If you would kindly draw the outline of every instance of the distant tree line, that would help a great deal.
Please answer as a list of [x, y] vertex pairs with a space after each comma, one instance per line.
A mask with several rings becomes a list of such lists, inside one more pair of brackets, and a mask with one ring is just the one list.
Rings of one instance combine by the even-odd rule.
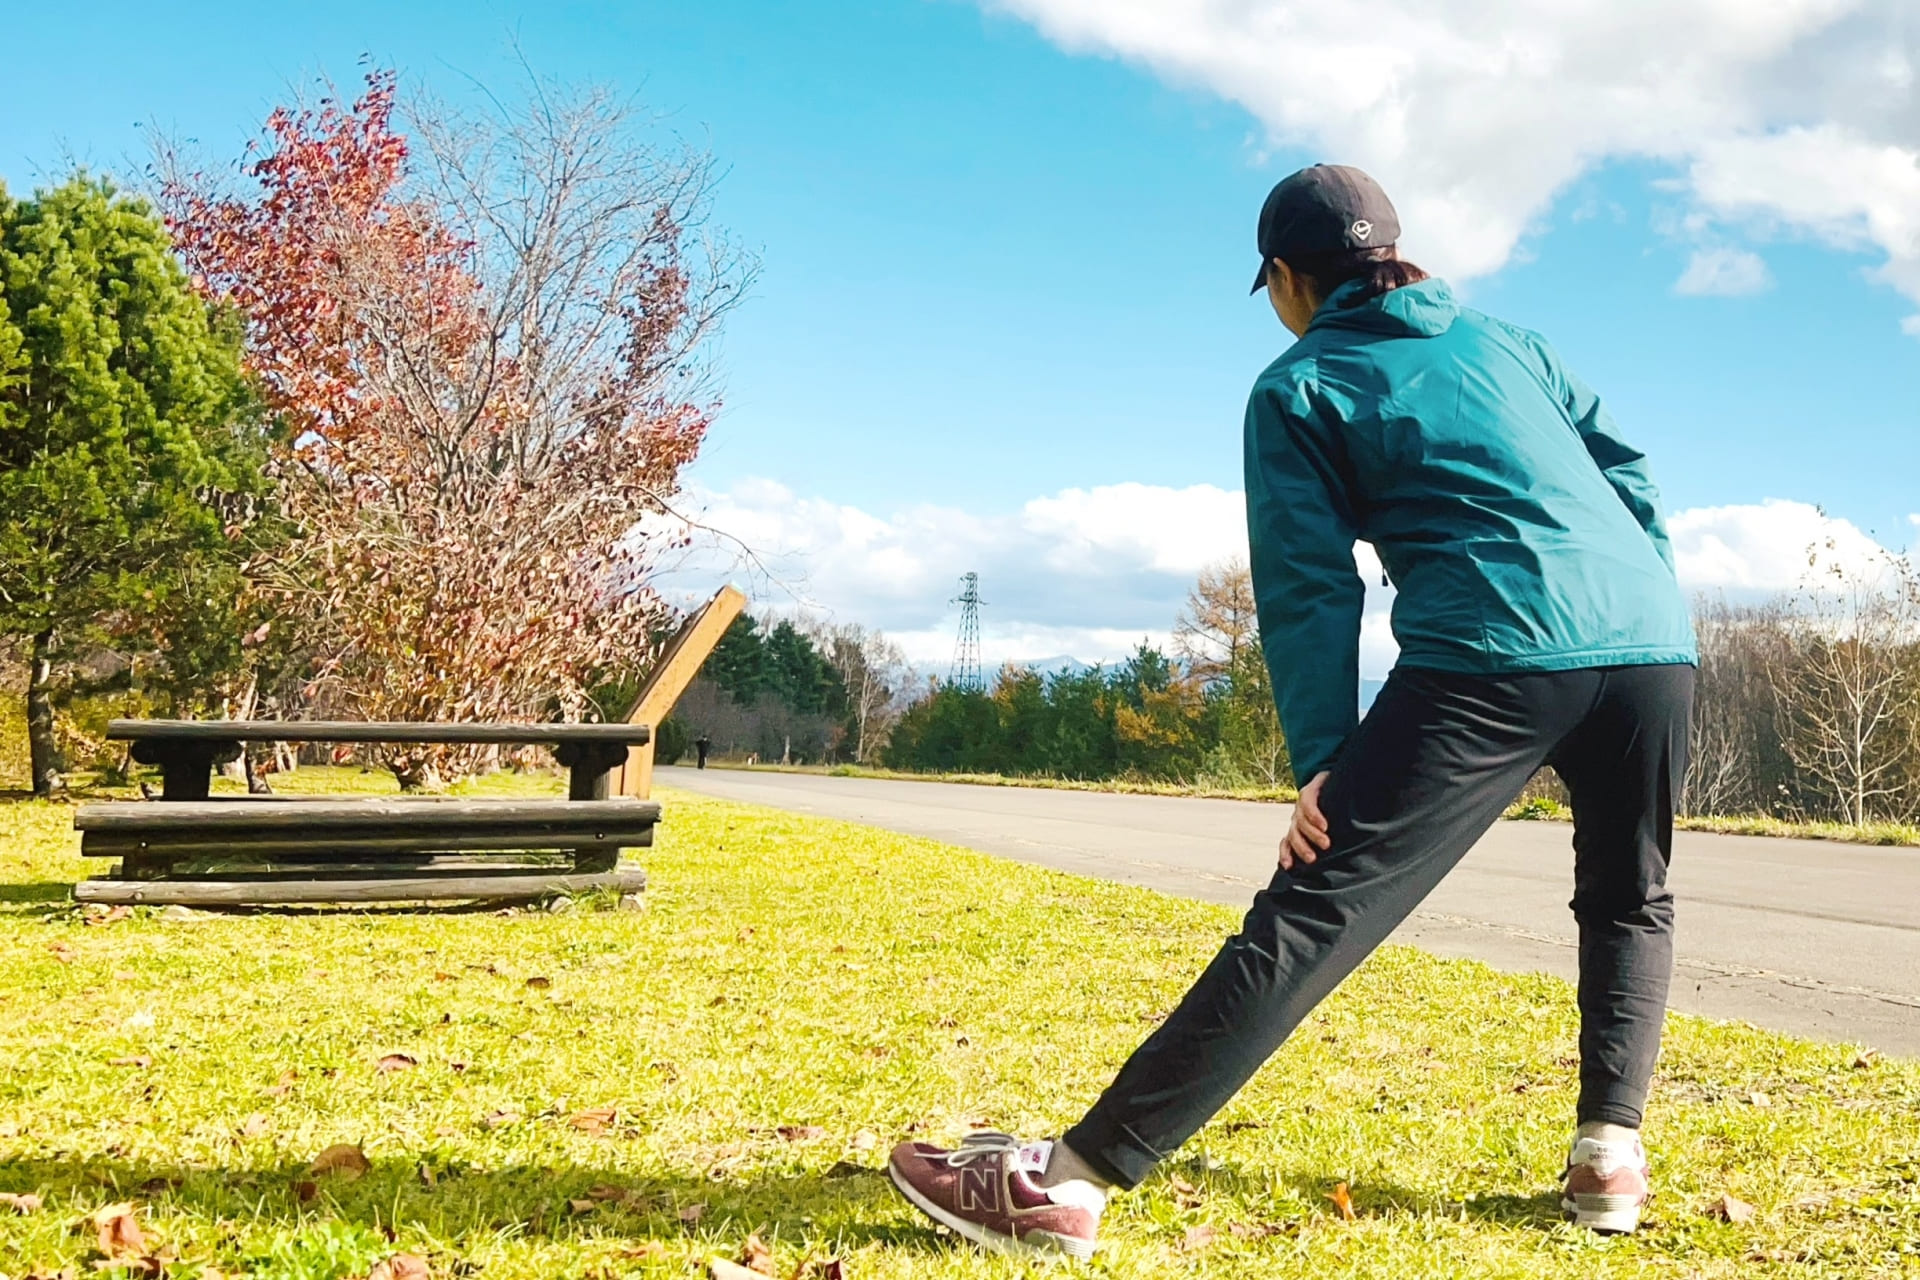
[[884, 636], [859, 627], [742, 615], [731, 625], [662, 728], [658, 755], [668, 763], [684, 754], [695, 740], [704, 736], [717, 756], [765, 762], [822, 763], [871, 761], [885, 741], [910, 678], [905, 660]]
[[936, 682], [903, 713], [881, 758], [889, 765], [905, 769], [1043, 775], [1082, 780], [1129, 776], [1153, 780], [1197, 781], [1230, 786], [1273, 786], [1285, 783], [1289, 766], [1258, 641], [1250, 576], [1244, 564], [1230, 563], [1203, 572], [1175, 626], [1172, 655], [1143, 642], [1130, 658], [1114, 666], [1044, 674], [1015, 664], [1002, 669], [990, 690]]
[[[1742, 605], [1704, 598], [1696, 607], [1700, 662], [1690, 760], [1679, 808], [1694, 816], [1766, 815], [1793, 821], [1824, 820], [1853, 824], [1920, 821], [1920, 575], [1909, 558], [1890, 555], [1843, 566], [1831, 546], [1811, 549], [1814, 568], [1803, 588], [1763, 604]], [[881, 758], [894, 768], [1103, 779], [1122, 777], [1219, 785], [1284, 785], [1291, 776], [1258, 638], [1250, 580], [1243, 564], [1226, 564], [1203, 573], [1177, 623], [1171, 656], [1145, 644], [1120, 665], [1049, 674], [1009, 665], [986, 690], [933, 682], [901, 714]], [[1532, 791], [1566, 798], [1549, 773]]]

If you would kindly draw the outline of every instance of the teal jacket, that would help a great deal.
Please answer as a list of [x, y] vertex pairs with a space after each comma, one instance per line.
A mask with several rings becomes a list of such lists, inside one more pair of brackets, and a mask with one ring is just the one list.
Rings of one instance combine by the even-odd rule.
[[1343, 286], [1317, 310], [1305, 335], [1265, 370], [1255, 384], [1246, 415], [1245, 456], [1251, 566], [1262, 642], [1297, 780], [1303, 784], [1328, 766], [1357, 721], [1358, 649], [1364, 589], [1352, 552], [1356, 540], [1372, 543], [1397, 593], [1391, 619], [1403, 666], [1461, 673], [1494, 674], [1697, 661], [1693, 631], [1645, 457], [1626, 443], [1595, 394], [1565, 369], [1542, 337], [1459, 305], [1444, 281], [1428, 280], [1352, 305], [1358, 286]]

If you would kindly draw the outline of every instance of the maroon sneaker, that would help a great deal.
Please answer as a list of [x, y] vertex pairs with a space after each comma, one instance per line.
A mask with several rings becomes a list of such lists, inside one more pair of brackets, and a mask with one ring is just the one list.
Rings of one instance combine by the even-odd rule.
[[1651, 1199], [1650, 1170], [1644, 1148], [1636, 1135], [1629, 1140], [1603, 1141], [1591, 1138], [1577, 1138], [1569, 1158], [1562, 1201], [1563, 1213], [1571, 1222], [1603, 1234], [1625, 1234], [1636, 1230], [1643, 1207]]
[[904, 1142], [894, 1148], [888, 1163], [891, 1180], [903, 1196], [935, 1221], [992, 1251], [1025, 1256], [1067, 1256], [1082, 1260], [1093, 1254], [1105, 1194], [1088, 1182], [1073, 1180], [1046, 1189], [1033, 1179], [1044, 1172], [1053, 1143], [1044, 1141], [1023, 1144], [1007, 1134], [983, 1132], [970, 1135], [958, 1149], [946, 1150], [922, 1143]]

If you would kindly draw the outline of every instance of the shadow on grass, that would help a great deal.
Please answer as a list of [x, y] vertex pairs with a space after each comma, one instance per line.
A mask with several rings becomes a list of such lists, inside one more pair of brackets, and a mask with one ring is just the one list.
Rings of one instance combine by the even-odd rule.
[[150, 1164], [111, 1158], [0, 1161], [0, 1191], [40, 1194], [49, 1210], [84, 1214], [105, 1201], [132, 1199], [149, 1215], [185, 1214], [209, 1222], [238, 1221], [269, 1228], [294, 1228], [328, 1219], [402, 1235], [413, 1233], [459, 1246], [475, 1237], [499, 1233], [577, 1243], [584, 1249], [631, 1240], [683, 1240], [717, 1248], [733, 1246], [751, 1232], [790, 1240], [825, 1235], [842, 1249], [877, 1243], [942, 1251], [952, 1246], [916, 1217], [906, 1222], [883, 1169], [838, 1164], [833, 1170], [714, 1179], [696, 1172], [638, 1175], [630, 1170], [563, 1164], [474, 1168], [430, 1150], [411, 1160], [375, 1160], [365, 1176], [314, 1175], [303, 1162], [235, 1168]]
[[[1526, 1229], [1547, 1230], [1561, 1225], [1560, 1191], [1556, 1186], [1530, 1195], [1508, 1193], [1471, 1195], [1467, 1197], [1439, 1197], [1384, 1181], [1360, 1179], [1349, 1182], [1348, 1193], [1355, 1212], [1361, 1218], [1393, 1214], [1470, 1220]], [[1239, 1195], [1245, 1202], [1256, 1202], [1272, 1188], [1272, 1181], [1227, 1167], [1211, 1169], [1200, 1176], [1211, 1185]], [[1339, 1179], [1295, 1173], [1278, 1179], [1304, 1204], [1319, 1206], [1329, 1213], [1336, 1212], [1330, 1196]]]
[[32, 882], [0, 883], [0, 904], [24, 904], [63, 903], [71, 899], [74, 883], [64, 882]]

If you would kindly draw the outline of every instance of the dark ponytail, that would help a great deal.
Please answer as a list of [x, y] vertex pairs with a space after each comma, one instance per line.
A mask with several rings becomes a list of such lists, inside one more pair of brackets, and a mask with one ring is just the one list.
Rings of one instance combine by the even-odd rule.
[[1288, 265], [1295, 273], [1305, 276], [1310, 283], [1313, 296], [1323, 301], [1341, 286], [1353, 281], [1362, 281], [1360, 288], [1342, 301], [1344, 306], [1356, 306], [1393, 290], [1429, 279], [1429, 273], [1415, 264], [1401, 260], [1394, 245], [1301, 256], [1298, 260], [1286, 259]]

